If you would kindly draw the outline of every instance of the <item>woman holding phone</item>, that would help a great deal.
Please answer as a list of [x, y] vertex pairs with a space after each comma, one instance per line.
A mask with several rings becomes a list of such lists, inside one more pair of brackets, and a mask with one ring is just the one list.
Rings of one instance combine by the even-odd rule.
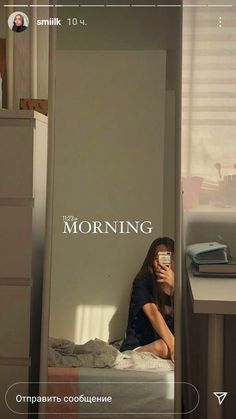
[[121, 347], [120, 351], [131, 350], [136, 350], [142, 352], [150, 352], [162, 358], [171, 359], [174, 363], [174, 308], [173, 304], [174, 296], [174, 285], [175, 281], [174, 272], [174, 241], [168, 237], [162, 237], [153, 241], [149, 249], [146, 257], [140, 270], [134, 279], [133, 284], [130, 302], [128, 323], [125, 338]]

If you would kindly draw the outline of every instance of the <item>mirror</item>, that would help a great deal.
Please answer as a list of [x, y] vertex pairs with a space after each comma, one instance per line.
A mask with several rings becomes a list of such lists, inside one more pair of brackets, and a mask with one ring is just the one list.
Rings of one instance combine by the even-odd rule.
[[[119, 8], [114, 2], [109, 7], [93, 6], [80, 8], [79, 13], [73, 8], [58, 8], [58, 17], [63, 22], [52, 39], [54, 51], [51, 58], [55, 63], [51, 77], [51, 135], [55, 143], [52, 172], [52, 226], [50, 270], [51, 281], [49, 339], [49, 381], [80, 381], [80, 394], [82, 382], [93, 381], [93, 387], [83, 387], [84, 394], [101, 391], [94, 382], [114, 381], [147, 382], [146, 394], [150, 394], [150, 381], [158, 381], [157, 376], [145, 371], [124, 371], [112, 368], [95, 368], [108, 361], [93, 355], [101, 352], [101, 346], [109, 344], [109, 356], [123, 356], [117, 349], [124, 337], [127, 324], [129, 304], [132, 282], [140, 269], [152, 241], [158, 237], [165, 236], [175, 237], [175, 154], [179, 137], [180, 115], [181, 11], [177, 8], [159, 8], [138, 4], [132, 8], [128, 3]], [[163, 362], [158, 378], [164, 377], [165, 385], [154, 384], [153, 396], [159, 394], [162, 401], [159, 407], [155, 404], [150, 408], [159, 413], [172, 413], [174, 408], [174, 372], [168, 360]], [[106, 395], [116, 398], [117, 404], [112, 406], [110, 413], [138, 413], [120, 402], [127, 390], [114, 384], [113, 389], [103, 388]], [[74, 364], [73, 351], [77, 351], [85, 357], [81, 368], [71, 368]], [[106, 407], [90, 406], [90, 413], [102, 413]], [[134, 394], [129, 397], [137, 403], [138, 384]], [[147, 399], [138, 411], [145, 413], [147, 408]], [[74, 396], [79, 393], [75, 387], [71, 391]]]

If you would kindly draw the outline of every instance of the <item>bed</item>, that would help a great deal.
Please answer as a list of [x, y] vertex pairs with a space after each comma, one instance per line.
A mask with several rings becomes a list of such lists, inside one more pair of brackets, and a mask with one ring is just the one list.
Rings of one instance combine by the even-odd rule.
[[[48, 387], [47, 394], [51, 396], [56, 396], [63, 401], [59, 403], [49, 403], [47, 406], [47, 419], [73, 419], [77, 418], [92, 419], [110, 418], [108, 419], [134, 418], [145, 419], [155, 417], [159, 419], [174, 419], [174, 371], [146, 371], [120, 370], [113, 368], [66, 368], [50, 367], [48, 370]], [[91, 402], [91, 396], [98, 397], [98, 401]], [[98, 402], [103, 398], [105, 397], [106, 402]], [[108, 402], [108, 397], [112, 398], [112, 401]], [[65, 397], [71, 399], [64, 401]], [[82, 394], [83, 400], [79, 399]]]

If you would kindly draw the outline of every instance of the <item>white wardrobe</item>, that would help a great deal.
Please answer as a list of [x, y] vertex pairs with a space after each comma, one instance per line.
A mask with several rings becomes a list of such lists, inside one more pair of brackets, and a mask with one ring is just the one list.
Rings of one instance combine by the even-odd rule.
[[[16, 382], [38, 381], [40, 334], [42, 274], [43, 262], [43, 248], [45, 228], [47, 154], [47, 117], [33, 111], [0, 111], [0, 259], [0, 417], [6, 419], [15, 418], [16, 414], [11, 411], [26, 413], [21, 415], [22, 419], [27, 418], [27, 404], [15, 402], [15, 394], [27, 395], [30, 386], [13, 386]], [[13, 385], [8, 392], [5, 400], [6, 390]]]

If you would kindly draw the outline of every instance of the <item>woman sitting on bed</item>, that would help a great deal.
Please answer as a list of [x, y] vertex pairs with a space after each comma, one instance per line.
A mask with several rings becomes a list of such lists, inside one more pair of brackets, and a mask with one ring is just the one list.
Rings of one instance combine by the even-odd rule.
[[[173, 316], [174, 312], [173, 308], [174, 284], [174, 241], [167, 237], [155, 239], [150, 247], [141, 269], [135, 278], [133, 282], [132, 292], [130, 302], [128, 324], [125, 338], [120, 349], [121, 351], [130, 350], [136, 350], [142, 352], [150, 352], [162, 358], [171, 359], [174, 363], [174, 320]], [[160, 252], [167, 252], [171, 252], [171, 264], [166, 266], [159, 262]]]

